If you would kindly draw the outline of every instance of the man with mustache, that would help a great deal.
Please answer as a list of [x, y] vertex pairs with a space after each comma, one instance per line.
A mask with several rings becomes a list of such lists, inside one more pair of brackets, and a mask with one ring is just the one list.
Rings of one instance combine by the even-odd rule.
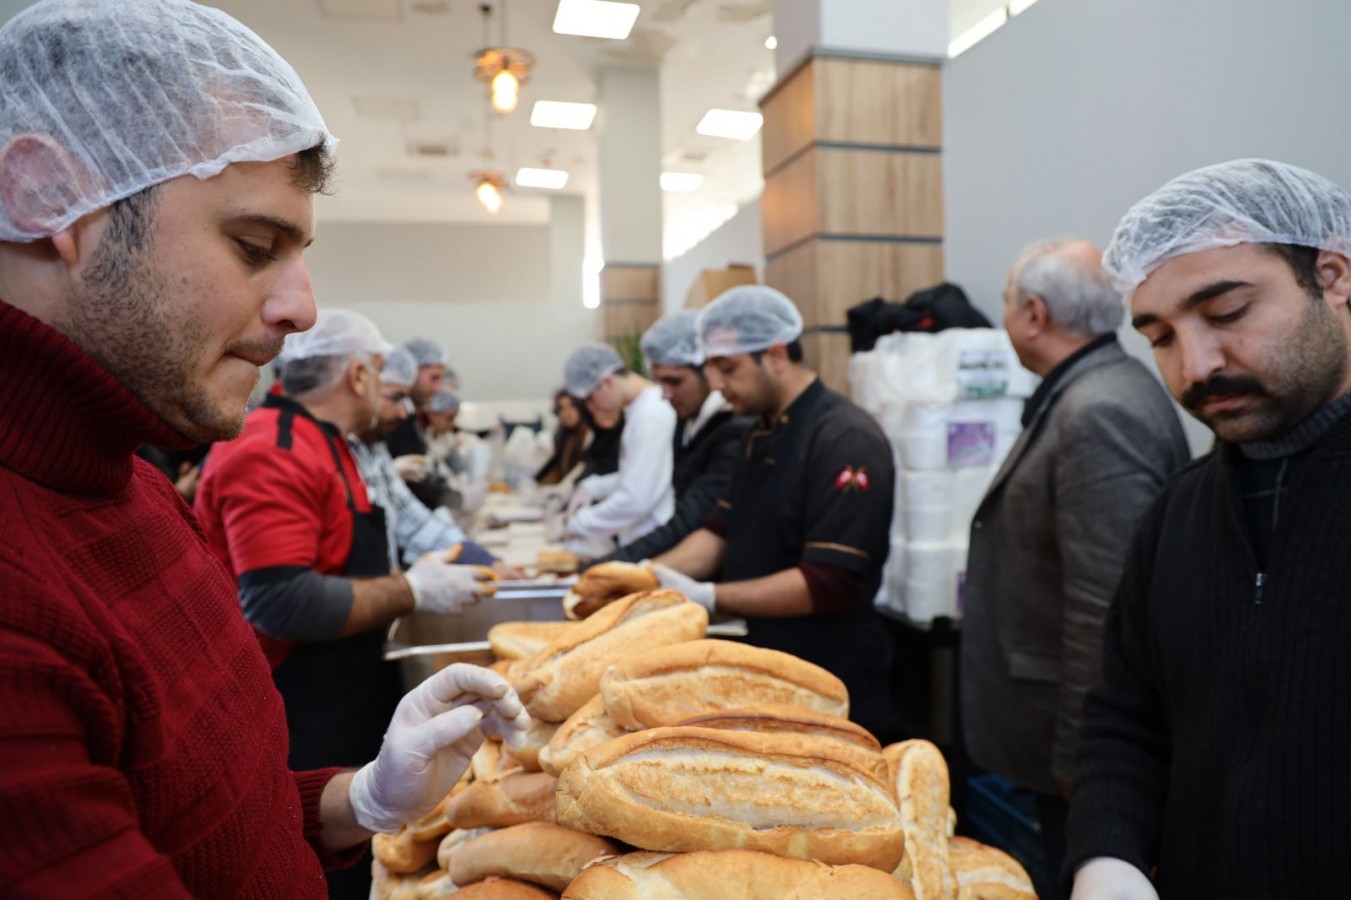
[[1146, 514], [1134, 540], [1106, 627], [1102, 682], [1086, 699], [1068, 827], [1067, 879], [1074, 875], [1074, 900], [1344, 896], [1351, 873], [1351, 711], [1346, 692], [1351, 680], [1351, 612], [1346, 587], [1351, 580], [1344, 525], [1351, 498], [1351, 311], [1351, 193], [1313, 172], [1265, 160], [1240, 160], [1197, 170], [1172, 181], [1130, 209], [1116, 230], [1103, 262], [1127, 297], [1133, 325], [1149, 339], [1168, 389], [1219, 438], [1215, 452], [1180, 472]]

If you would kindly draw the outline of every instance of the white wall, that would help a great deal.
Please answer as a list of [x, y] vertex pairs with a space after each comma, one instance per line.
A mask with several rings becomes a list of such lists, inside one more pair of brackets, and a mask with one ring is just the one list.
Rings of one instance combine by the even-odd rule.
[[760, 201], [758, 197], [739, 209], [737, 214], [699, 244], [681, 256], [665, 263], [662, 270], [662, 297], [664, 310], [669, 311], [681, 308], [688, 292], [701, 272], [707, 268], [721, 268], [734, 263], [751, 265], [755, 268], [758, 280], [763, 280], [765, 255], [761, 218]]
[[[947, 272], [988, 314], [999, 315], [1000, 292], [1009, 265], [1024, 244], [1041, 237], [1077, 233], [1104, 245], [1125, 209], [1170, 178], [1196, 167], [1238, 157], [1263, 156], [1301, 165], [1351, 187], [1351, 118], [1345, 113], [1346, 36], [1351, 33], [1351, 4], [1343, 0], [1184, 0], [1043, 0], [948, 65], [944, 77]], [[1195, 447], [1209, 445], [1210, 435], [1187, 416]], [[1134, 336], [1126, 345], [1140, 356], [1149, 356], [1143, 341]]]
[[460, 379], [465, 400], [545, 400], [560, 383], [563, 363], [571, 349], [596, 335], [595, 311], [584, 309], [578, 300], [550, 299], [551, 245], [548, 226], [413, 225], [320, 223], [317, 241], [306, 254], [320, 307], [349, 307], [372, 317], [388, 339], [397, 342], [416, 336], [431, 336], [446, 344]]

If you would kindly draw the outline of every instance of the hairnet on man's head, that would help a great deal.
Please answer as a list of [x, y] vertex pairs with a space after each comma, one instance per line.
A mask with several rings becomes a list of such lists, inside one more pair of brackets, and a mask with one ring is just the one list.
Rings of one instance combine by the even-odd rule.
[[1128, 294], [1165, 262], [1182, 255], [1245, 243], [1282, 244], [1317, 248], [1351, 256], [1351, 194], [1333, 182], [1313, 172], [1287, 164], [1259, 159], [1242, 159], [1201, 168], [1175, 178], [1133, 206], [1121, 220], [1104, 255], [1104, 264], [1119, 289]]
[[577, 348], [566, 360], [564, 368], [564, 379], [565, 387], [570, 394], [579, 399], [584, 399], [598, 387], [605, 376], [625, 368], [625, 364], [616, 350], [611, 345], [600, 343], [589, 343]]
[[[252, 31], [219, 10], [187, 0], [41, 0], [0, 27], [0, 177], [10, 185], [8, 204], [0, 203], [0, 241], [24, 242], [52, 236], [83, 216], [160, 183], [188, 174], [206, 180], [234, 162], [269, 162], [321, 145], [330, 149], [337, 143], [294, 69]], [[49, 163], [62, 160], [69, 170], [56, 177]]]
[[457, 412], [460, 408], [461, 402], [455, 394], [449, 391], [443, 390], [436, 393], [427, 404], [426, 411], [444, 413]]
[[700, 312], [696, 324], [702, 359], [709, 359], [763, 351], [775, 344], [788, 344], [800, 337], [804, 328], [800, 312], [787, 296], [771, 287], [760, 285], [742, 285], [728, 289]]
[[442, 345], [436, 341], [428, 338], [415, 338], [405, 342], [402, 347], [412, 355], [420, 368], [437, 365], [446, 366], [449, 362], [448, 354]]
[[665, 315], [650, 327], [640, 340], [641, 351], [650, 364], [669, 366], [700, 366], [703, 361], [699, 348], [695, 325], [699, 310], [683, 309]]
[[338, 309], [319, 310], [314, 327], [307, 331], [287, 335], [278, 361], [285, 364], [295, 360], [319, 357], [346, 357], [360, 355], [384, 355], [394, 348], [383, 339], [377, 327], [366, 317], [353, 311]]
[[417, 380], [418, 366], [411, 354], [405, 349], [401, 347], [392, 347], [384, 357], [384, 363], [381, 375], [381, 383], [410, 386]]

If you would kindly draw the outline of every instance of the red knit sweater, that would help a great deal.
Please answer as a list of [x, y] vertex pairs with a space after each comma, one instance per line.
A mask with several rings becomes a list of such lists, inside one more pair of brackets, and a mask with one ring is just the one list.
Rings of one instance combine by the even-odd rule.
[[257, 642], [239, 610], [232, 579], [205, 546], [190, 513], [161, 473], [132, 455], [140, 442], [181, 446], [183, 440], [74, 344], [39, 321], [0, 301], [0, 893], [29, 897], [321, 897], [325, 895], [318, 837], [318, 797], [335, 770], [291, 774], [286, 767], [288, 742], [282, 705]]

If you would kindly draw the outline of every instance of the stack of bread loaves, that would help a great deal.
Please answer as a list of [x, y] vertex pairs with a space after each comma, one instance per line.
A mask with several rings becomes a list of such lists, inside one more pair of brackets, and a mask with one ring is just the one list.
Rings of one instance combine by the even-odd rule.
[[708, 618], [703, 608], [670, 591], [652, 590], [611, 602], [581, 622], [540, 627], [542, 622], [497, 625], [489, 638], [534, 722], [527, 748], [512, 755], [494, 743], [484, 744], [466, 776], [436, 811], [392, 836], [376, 838], [377, 897], [474, 897], [655, 898], [748, 898], [1021, 900], [1034, 898], [1024, 873], [996, 851], [950, 840], [947, 769], [940, 752], [923, 741], [882, 748], [870, 733], [849, 721], [846, 688], [833, 674], [785, 653], [703, 638]]

